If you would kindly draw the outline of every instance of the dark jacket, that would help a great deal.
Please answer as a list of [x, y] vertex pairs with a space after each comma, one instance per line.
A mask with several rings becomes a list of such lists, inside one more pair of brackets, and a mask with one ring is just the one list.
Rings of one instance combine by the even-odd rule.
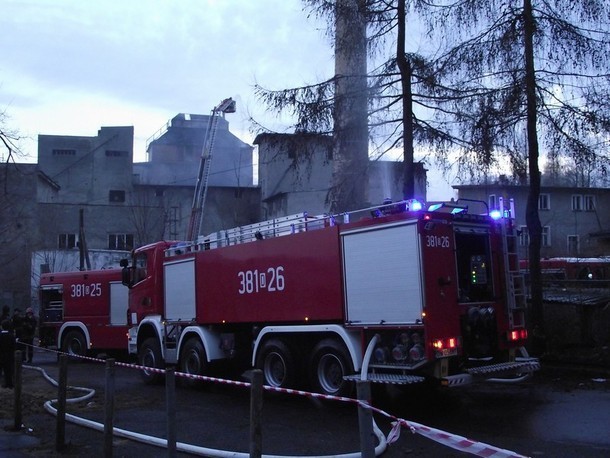
[[17, 339], [21, 339], [22, 338], [22, 334], [23, 318], [20, 314], [16, 313], [15, 312], [12, 318], [12, 329]]
[[25, 341], [30, 341], [34, 338], [37, 324], [37, 321], [33, 314], [26, 314], [22, 321], [21, 332], [21, 339]]
[[8, 330], [2, 330], [0, 333], [0, 364], [10, 362], [14, 360], [14, 355], [16, 348], [15, 336], [12, 331]]

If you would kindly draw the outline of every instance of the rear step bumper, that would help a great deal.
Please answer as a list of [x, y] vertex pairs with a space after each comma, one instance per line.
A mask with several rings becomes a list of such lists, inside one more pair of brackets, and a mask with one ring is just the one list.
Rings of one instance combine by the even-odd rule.
[[[448, 376], [441, 379], [441, 385], [448, 387], [455, 387], [492, 379], [497, 378], [507, 383], [523, 381], [524, 376], [536, 371], [540, 369], [540, 364], [538, 358], [519, 358], [514, 362], [502, 363], [476, 367], [468, 369], [464, 373]], [[408, 374], [382, 373], [369, 373], [366, 380], [372, 383], [379, 383], [401, 385], [407, 385], [425, 382], [426, 378], [422, 376]], [[358, 381], [362, 379], [360, 374], [345, 376], [344, 379], [350, 381]]]
[[[366, 380], [375, 383], [380, 383], [402, 385], [406, 385], [410, 384], [421, 383], [425, 381], [425, 377], [414, 375], [410, 375], [386, 373], [369, 373]], [[356, 375], [345, 376], [344, 379], [351, 381], [357, 381], [361, 380], [361, 374], [354, 374]]]
[[496, 378], [506, 383], [522, 381], [525, 375], [531, 375], [531, 373], [540, 369], [540, 364], [538, 358], [519, 358], [514, 362], [501, 363], [476, 367], [467, 369], [465, 373], [444, 377], [441, 381], [442, 386], [453, 387], [460, 386], [480, 381], [484, 381]]

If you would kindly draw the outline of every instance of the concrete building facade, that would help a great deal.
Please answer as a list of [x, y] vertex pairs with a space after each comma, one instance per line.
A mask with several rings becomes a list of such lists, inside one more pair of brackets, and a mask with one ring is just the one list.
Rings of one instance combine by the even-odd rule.
[[[582, 188], [555, 186], [542, 186], [538, 205], [539, 215], [543, 229], [541, 257], [556, 257], [560, 256], [583, 257], [608, 256], [610, 252], [610, 214], [602, 210], [610, 206], [610, 188]], [[529, 190], [528, 186], [496, 183], [481, 185], [466, 185], [452, 186], [458, 191], [459, 197], [483, 201], [492, 209], [498, 207], [501, 197], [507, 205], [510, 198], [514, 200], [516, 223], [520, 230], [519, 245], [519, 254], [522, 259], [527, 259], [528, 255], [527, 249], [529, 242], [525, 217], [527, 198]]]
[[[259, 168], [259, 180], [262, 210], [264, 219], [306, 212], [311, 215], [330, 213], [331, 205], [328, 200], [333, 170], [333, 139], [329, 136], [309, 134], [261, 134], [253, 141], [258, 147]], [[369, 161], [365, 175], [367, 183], [363, 186], [369, 201], [364, 205], [372, 206], [379, 205], [386, 199], [394, 201], [402, 200], [403, 166], [402, 162], [382, 161]], [[426, 170], [421, 163], [416, 165], [416, 198], [422, 201], [426, 201]]]
[[[180, 113], [174, 117], [154, 135], [150, 138], [147, 146], [148, 162], [133, 164], [135, 194], [138, 199], [147, 202], [161, 201], [165, 212], [163, 236], [168, 239], [181, 239], [185, 237], [191, 213], [195, 186], [209, 124], [212, 119], [210, 115]], [[218, 117], [214, 140], [212, 147], [207, 196], [205, 201], [202, 234], [259, 221], [259, 189], [253, 185], [253, 147], [242, 141], [229, 131], [229, 122], [223, 117]]]
[[[88, 248], [125, 250], [161, 239], [179, 240], [185, 237], [193, 200], [193, 191], [209, 116], [179, 114], [168, 123], [166, 130], [151, 142], [148, 147], [149, 163], [133, 163], [133, 127], [101, 127], [96, 137], [40, 135], [38, 168], [48, 174], [59, 187], [54, 195], [40, 196], [38, 200], [40, 216], [46, 222], [42, 240], [43, 248], [76, 249], [80, 240], [79, 213], [83, 209], [84, 231]], [[252, 148], [229, 132], [226, 120], [220, 118], [217, 132], [209, 183], [205, 223], [202, 229], [210, 232], [220, 227], [231, 227], [256, 221], [259, 215], [243, 208], [258, 203], [258, 189], [252, 185]]]
[[134, 244], [134, 232], [131, 228], [131, 210], [128, 205], [132, 197], [133, 127], [101, 127], [96, 137], [39, 135], [38, 144], [38, 169], [50, 177], [57, 186], [57, 192], [38, 196], [38, 214], [41, 225], [41, 249], [76, 249], [80, 240], [80, 211], [83, 210], [84, 233], [88, 247], [107, 249], [131, 249]]

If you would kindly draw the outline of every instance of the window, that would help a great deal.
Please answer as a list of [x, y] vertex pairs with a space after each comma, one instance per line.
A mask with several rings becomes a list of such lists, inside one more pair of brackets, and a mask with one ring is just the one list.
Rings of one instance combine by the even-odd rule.
[[595, 211], [595, 196], [591, 195], [585, 195], [583, 205], [584, 203], [584, 210], [587, 211]]
[[71, 249], [77, 247], [78, 239], [76, 234], [65, 233], [63, 234], [59, 234], [58, 239], [58, 249]]
[[568, 235], [567, 238], [567, 251], [569, 256], [577, 256], [579, 253], [579, 236], [577, 235]]
[[137, 253], [135, 260], [134, 283], [137, 283], [143, 280], [147, 277], [147, 257], [146, 253]]
[[551, 245], [551, 233], [550, 226], [543, 226], [542, 229], [541, 245], [544, 247], [550, 247]]
[[541, 193], [539, 196], [539, 210], [550, 210], [550, 195], [545, 193]]
[[497, 205], [496, 195], [494, 194], [492, 194], [488, 196], [488, 200], [489, 210], [493, 210], [498, 208]]
[[[520, 246], [529, 246], [530, 238], [527, 226], [524, 225], [519, 227], [518, 231], [519, 243]], [[550, 226], [543, 226], [542, 228], [541, 241], [541, 245], [547, 247], [551, 246], [551, 233]]]
[[519, 245], [522, 246], [529, 246], [529, 235], [527, 226], [523, 226], [525, 225], [519, 227], [518, 231], [519, 241]]
[[110, 190], [109, 193], [109, 202], [114, 203], [126, 202], [125, 201], [125, 191], [121, 190]]
[[134, 245], [133, 241], [134, 239], [133, 234], [109, 234], [108, 239], [108, 248], [112, 250], [131, 250]]
[[573, 212], [574, 211], [582, 211], [583, 209], [583, 204], [582, 195], [572, 195], [571, 204]]
[[72, 149], [53, 149], [52, 151], [52, 155], [55, 156], [75, 156], [76, 154], [76, 150]]

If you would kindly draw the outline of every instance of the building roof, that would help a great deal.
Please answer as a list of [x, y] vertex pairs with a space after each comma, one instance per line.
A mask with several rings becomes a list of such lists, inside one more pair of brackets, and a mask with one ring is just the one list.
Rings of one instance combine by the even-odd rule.
[[[529, 189], [529, 184], [522, 185], [518, 184], [505, 184], [496, 182], [494, 183], [466, 184], [452, 185], [452, 188], [458, 190], [468, 190], [486, 188], [498, 188], [505, 189], [524, 190]], [[610, 192], [610, 188], [604, 187], [583, 187], [546, 185], [542, 185], [540, 190], [547, 191], [574, 191], [576, 190], [580, 192]]]

